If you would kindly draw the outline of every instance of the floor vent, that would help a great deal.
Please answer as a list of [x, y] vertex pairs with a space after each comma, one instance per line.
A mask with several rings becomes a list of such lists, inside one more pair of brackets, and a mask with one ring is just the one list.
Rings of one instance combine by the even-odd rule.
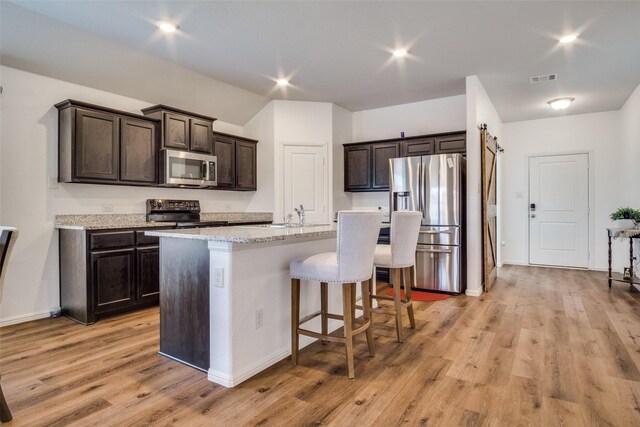
[[530, 77], [530, 83], [532, 84], [536, 84], [544, 82], [548, 82], [558, 80], [559, 76], [557, 72], [553, 74], [538, 76], [536, 76]]

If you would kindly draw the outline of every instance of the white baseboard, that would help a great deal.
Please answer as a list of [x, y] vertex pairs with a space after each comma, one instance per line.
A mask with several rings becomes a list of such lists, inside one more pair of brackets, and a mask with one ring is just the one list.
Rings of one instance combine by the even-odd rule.
[[527, 262], [508, 261], [503, 261], [503, 265], [511, 265], [524, 266], [528, 266], [531, 265]]
[[51, 312], [59, 312], [61, 307], [57, 307], [46, 311], [37, 312], [19, 315], [0, 319], [0, 327], [8, 326], [11, 325], [40, 319], [47, 318], [51, 316]]
[[482, 289], [468, 289], [465, 291], [465, 295], [474, 297], [478, 297], [482, 295], [483, 291]]
[[[210, 368], [207, 376], [208, 380], [228, 388], [232, 388], [285, 358], [291, 355], [291, 349], [289, 345], [285, 348], [282, 348], [252, 365], [248, 366], [236, 375], [229, 375], [226, 373], [214, 370]], [[307, 336], [300, 336], [299, 346], [300, 350], [318, 340]], [[330, 333], [342, 327], [342, 322], [333, 319], [329, 319], [328, 328]]]

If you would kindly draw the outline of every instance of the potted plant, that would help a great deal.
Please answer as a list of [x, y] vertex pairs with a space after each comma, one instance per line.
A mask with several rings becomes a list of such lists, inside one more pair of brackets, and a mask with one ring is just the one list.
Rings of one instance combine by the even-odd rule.
[[610, 215], [611, 220], [616, 221], [618, 228], [623, 229], [632, 229], [640, 223], [640, 211], [629, 207], [622, 207], [617, 210]]

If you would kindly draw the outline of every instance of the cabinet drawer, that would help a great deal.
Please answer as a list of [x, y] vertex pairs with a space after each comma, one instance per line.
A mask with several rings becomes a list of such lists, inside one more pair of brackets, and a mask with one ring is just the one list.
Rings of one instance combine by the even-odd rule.
[[132, 246], [135, 244], [133, 229], [126, 231], [113, 232], [99, 233], [92, 233], [90, 237], [90, 250], [113, 248]]
[[158, 245], [159, 243], [159, 237], [151, 236], [146, 236], [144, 232], [149, 230], [137, 230], [136, 233], [136, 244], [137, 246], [148, 245]]
[[424, 155], [429, 155], [434, 153], [434, 139], [417, 139], [415, 140], [403, 141], [402, 146], [402, 156], [406, 157]]

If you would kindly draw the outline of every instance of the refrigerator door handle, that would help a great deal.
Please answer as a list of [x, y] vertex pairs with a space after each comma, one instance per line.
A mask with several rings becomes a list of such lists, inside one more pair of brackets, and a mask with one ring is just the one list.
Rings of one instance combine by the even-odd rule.
[[416, 251], [418, 252], [437, 253], [452, 253], [452, 250], [450, 249], [429, 249], [417, 248]]
[[422, 163], [419, 163], [418, 172], [418, 210], [423, 213], [423, 219], [424, 217], [423, 196], [423, 180]]
[[427, 230], [425, 231], [421, 231], [418, 233], [423, 234], [451, 234], [452, 232], [452, 230]]

